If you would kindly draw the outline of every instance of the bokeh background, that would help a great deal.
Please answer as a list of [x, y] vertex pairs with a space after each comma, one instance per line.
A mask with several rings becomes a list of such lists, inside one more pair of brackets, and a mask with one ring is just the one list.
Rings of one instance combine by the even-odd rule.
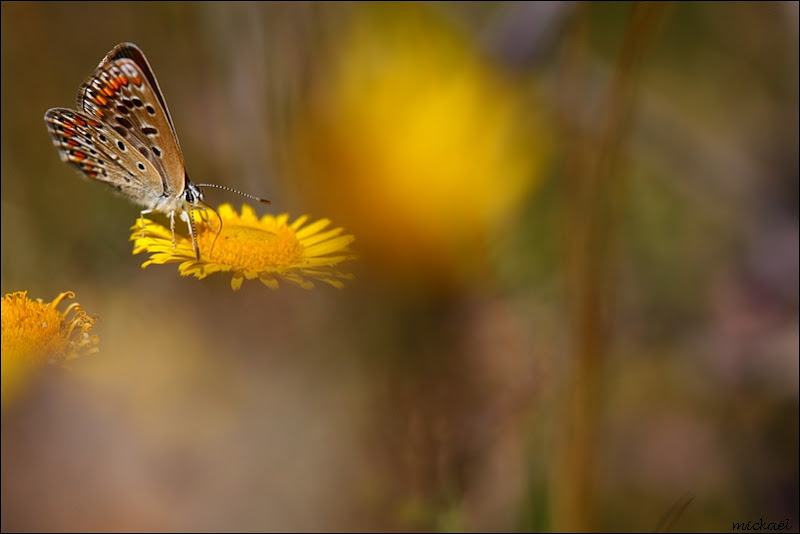
[[[44, 374], [2, 417], [2, 530], [572, 530], [729, 530], [734, 520], [798, 523], [798, 3], [449, 3], [434, 4], [2, 2], [2, 294], [22, 290], [48, 301], [69, 288], [88, 312], [99, 314], [100, 353], [77, 361], [69, 373]], [[253, 281], [234, 294], [226, 277], [180, 278], [173, 265], [142, 268], [127, 238], [139, 210], [61, 163], [42, 122], [46, 108], [73, 105], [77, 88], [114, 44], [132, 40], [145, 51], [166, 96], [191, 176], [272, 199], [271, 212], [326, 217], [355, 235], [359, 260], [347, 267], [357, 277], [343, 289], [282, 287], [274, 292]], [[241, 203], [242, 198], [209, 189], [207, 201]]]

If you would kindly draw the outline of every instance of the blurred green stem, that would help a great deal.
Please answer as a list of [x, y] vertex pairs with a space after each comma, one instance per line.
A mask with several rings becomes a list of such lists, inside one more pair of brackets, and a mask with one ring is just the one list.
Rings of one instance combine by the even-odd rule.
[[[603, 417], [601, 387], [609, 348], [615, 289], [614, 262], [622, 200], [625, 195], [624, 173], [620, 167], [621, 154], [636, 90], [638, 67], [659, 22], [663, 19], [669, 4], [634, 1], [608, 93], [600, 113], [598, 134], [580, 130], [580, 120], [565, 123], [565, 146], [570, 147], [566, 159], [564, 200], [565, 274], [570, 360], [565, 384], [556, 460], [552, 474], [551, 516], [553, 531], [591, 531], [597, 528], [598, 453], [602, 450], [601, 422]], [[565, 52], [562, 88], [564, 110], [580, 110], [588, 99], [580, 91], [587, 77], [588, 5], [582, 4], [577, 11]]]

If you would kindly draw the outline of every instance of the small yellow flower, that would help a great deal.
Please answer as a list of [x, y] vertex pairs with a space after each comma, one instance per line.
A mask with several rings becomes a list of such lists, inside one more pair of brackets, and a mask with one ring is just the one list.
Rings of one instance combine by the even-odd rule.
[[20, 291], [5, 295], [2, 300], [2, 403], [4, 408], [8, 401], [14, 398], [33, 375], [34, 371], [48, 364], [54, 365], [63, 364], [80, 356], [97, 352], [98, 337], [89, 333], [96, 322], [98, 317], [89, 317], [77, 302], [72, 303], [62, 312], [56, 308], [66, 298], [74, 298], [74, 293], [70, 291], [62, 293], [50, 303], [45, 303], [40, 300], [32, 300], [27, 297], [27, 291]]
[[232, 272], [231, 286], [234, 291], [239, 290], [244, 279], [258, 279], [269, 288], [277, 290], [279, 278], [296, 284], [305, 289], [312, 289], [314, 285], [309, 278], [327, 283], [337, 288], [343, 287], [342, 279], [352, 279], [352, 275], [337, 270], [336, 265], [355, 258], [348, 247], [354, 240], [353, 235], [342, 235], [343, 228], [322, 231], [331, 224], [326, 218], [304, 226], [309, 217], [304, 215], [289, 223], [288, 213], [276, 216], [266, 215], [259, 219], [250, 205], [243, 205], [240, 216], [229, 203], [218, 207], [218, 218], [211, 215], [205, 220], [195, 212], [200, 260], [197, 259], [190, 239], [177, 236], [174, 248], [170, 229], [146, 219], [143, 230], [140, 219], [132, 228], [131, 241], [135, 241], [133, 255], [145, 251], [150, 253], [150, 259], [142, 264], [143, 269], [151, 264], [179, 263], [179, 273], [184, 276], [193, 275], [200, 280], [215, 272]]

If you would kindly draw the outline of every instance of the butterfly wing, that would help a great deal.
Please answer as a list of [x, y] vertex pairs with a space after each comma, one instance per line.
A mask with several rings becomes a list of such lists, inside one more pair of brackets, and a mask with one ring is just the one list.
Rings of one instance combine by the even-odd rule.
[[146, 159], [155, 170], [161, 181], [161, 192], [164, 197], [176, 200], [185, 192], [187, 178], [184, 161], [177, 137], [164, 99], [154, 75], [144, 55], [138, 47], [130, 43], [122, 43], [114, 48], [101, 62], [93, 74], [86, 79], [79, 89], [77, 100], [79, 110], [108, 126], [128, 145]]
[[144, 54], [138, 46], [132, 43], [121, 43], [114, 47], [101, 62], [101, 65], [107, 63], [123, 58], [128, 58], [134, 61], [146, 77], [155, 93], [172, 130], [175, 141], [178, 142], [177, 134], [175, 131], [167, 105], [151, 67]]
[[125, 196], [145, 207], [152, 208], [156, 207], [162, 197], [162, 190], [158, 171], [147, 159], [137, 152], [109, 126], [83, 113], [65, 108], [52, 108], [45, 113], [45, 121], [54, 144], [58, 148], [61, 159], [77, 168], [84, 176], [104, 183]]

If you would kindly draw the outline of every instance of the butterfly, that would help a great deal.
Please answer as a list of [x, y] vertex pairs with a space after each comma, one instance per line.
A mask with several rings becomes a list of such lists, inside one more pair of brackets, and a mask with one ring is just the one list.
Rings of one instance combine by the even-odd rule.
[[200, 258], [197, 236], [192, 210], [206, 208], [202, 187], [214, 187], [234, 192], [266, 204], [271, 202], [233, 189], [215, 184], [195, 184], [189, 178], [175, 129], [164, 98], [152, 69], [140, 48], [132, 43], [121, 43], [113, 48], [103, 59], [95, 70], [80, 86], [77, 96], [77, 110], [56, 107], [46, 111], [44, 119], [62, 160], [76, 167], [84, 176], [108, 185], [118, 193], [144, 208], [141, 212], [141, 222], [144, 229], [144, 215], [156, 211], [166, 214], [170, 219], [174, 249], [175, 245], [175, 213], [187, 223], [196, 257]]

